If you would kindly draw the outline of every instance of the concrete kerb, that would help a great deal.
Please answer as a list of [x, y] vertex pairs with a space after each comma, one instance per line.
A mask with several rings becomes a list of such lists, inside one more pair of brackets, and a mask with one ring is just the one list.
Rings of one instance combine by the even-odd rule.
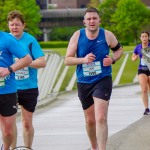
[[117, 133], [116, 133], [110, 137], [109, 138], [107, 144], [107, 150], [149, 150], [150, 148], [150, 142], [149, 144], [150, 138], [150, 131], [149, 133], [150, 125], [150, 116], [148, 115], [146, 116], [144, 116], [140, 119], [123, 130], [122, 130]]

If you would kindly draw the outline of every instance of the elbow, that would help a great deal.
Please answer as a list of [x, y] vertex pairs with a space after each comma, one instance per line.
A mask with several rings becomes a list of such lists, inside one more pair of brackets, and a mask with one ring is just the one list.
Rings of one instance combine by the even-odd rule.
[[26, 57], [26, 61], [27, 65], [25, 66], [27, 66], [32, 63], [32, 59], [30, 55], [26, 55], [28, 56], [24, 56]]
[[64, 59], [64, 64], [67, 66], [69, 66], [69, 64], [67, 60], [67, 58]]
[[125, 50], [121, 49], [121, 55], [123, 55], [124, 51]]
[[65, 58], [64, 63], [66, 66], [68, 65], [66, 60]]
[[43, 68], [46, 67], [46, 61], [44, 61], [43, 66]]
[[44, 64], [43, 67], [44, 69], [46, 66], [46, 64]]
[[37, 60], [38, 63], [36, 64], [38, 64], [38, 68], [42, 68], [46, 67], [47, 62], [46, 61], [44, 57], [42, 57], [38, 59]]

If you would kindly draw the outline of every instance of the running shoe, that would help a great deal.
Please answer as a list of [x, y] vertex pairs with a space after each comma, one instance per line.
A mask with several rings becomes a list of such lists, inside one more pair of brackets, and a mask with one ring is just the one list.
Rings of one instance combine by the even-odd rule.
[[149, 115], [150, 113], [149, 108], [146, 108], [143, 115]]

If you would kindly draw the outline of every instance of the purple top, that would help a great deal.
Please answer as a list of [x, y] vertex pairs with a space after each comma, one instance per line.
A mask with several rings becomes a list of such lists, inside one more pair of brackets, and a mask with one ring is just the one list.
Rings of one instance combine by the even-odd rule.
[[[143, 60], [141, 51], [142, 49], [142, 44], [138, 44], [135, 48], [134, 50], [134, 54], [138, 55], [140, 59], [140, 63], [139, 64], [138, 69], [147, 70], [148, 70], [148, 68], [144, 61]], [[150, 43], [149, 42], [148, 47], [150, 47]]]

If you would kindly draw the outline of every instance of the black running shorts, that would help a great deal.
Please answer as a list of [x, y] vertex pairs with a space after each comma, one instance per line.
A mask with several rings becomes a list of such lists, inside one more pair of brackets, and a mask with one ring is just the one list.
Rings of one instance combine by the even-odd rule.
[[149, 70], [145, 70], [139, 69], [138, 72], [138, 76], [140, 74], [144, 74], [148, 76], [150, 76], [150, 71]]
[[0, 97], [0, 114], [5, 117], [8, 117], [13, 115], [17, 113], [17, 94], [15, 93], [11, 93], [7, 94], [1, 94]]
[[89, 108], [90, 106], [94, 104], [93, 96], [94, 97], [96, 97], [101, 99], [104, 100], [108, 101], [110, 98], [112, 91], [112, 77], [108, 76], [104, 78], [95, 83], [91, 84], [79, 83], [77, 83], [78, 91], [78, 96], [81, 102], [83, 110], [85, 110]]
[[39, 92], [38, 93], [38, 88], [34, 88], [32, 89], [22, 90], [18, 90], [17, 94], [18, 92], [18, 101], [19, 105], [23, 106], [24, 108], [25, 109], [30, 112], [34, 112], [35, 110], [35, 108], [37, 104], [37, 99]]

